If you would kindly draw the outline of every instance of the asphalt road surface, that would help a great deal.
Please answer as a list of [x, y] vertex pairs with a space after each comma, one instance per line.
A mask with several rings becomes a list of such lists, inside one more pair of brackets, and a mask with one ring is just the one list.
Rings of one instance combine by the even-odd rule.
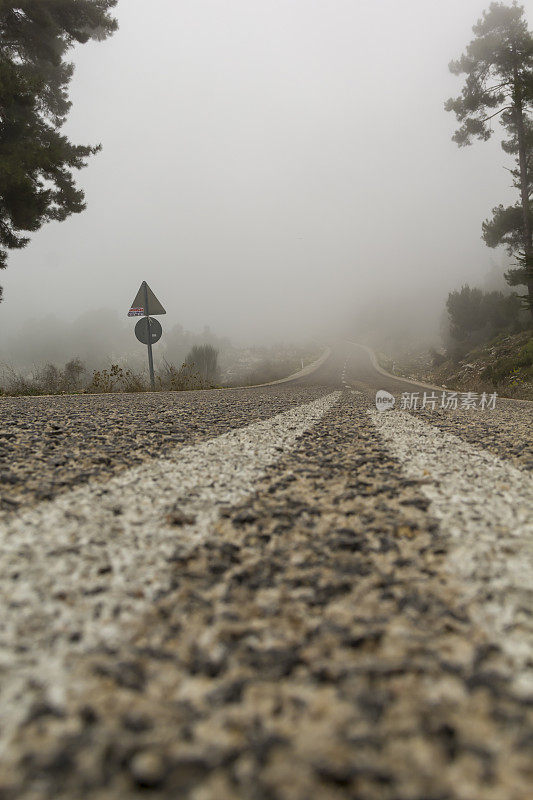
[[[113, 800], [142, 797], [202, 800], [527, 800], [533, 796], [533, 482], [532, 403], [453, 396], [442, 406], [442, 393], [380, 373], [366, 350], [345, 341], [312, 375], [269, 387], [201, 392], [0, 399], [0, 800]], [[378, 412], [374, 400], [378, 389], [395, 395], [395, 409]]]

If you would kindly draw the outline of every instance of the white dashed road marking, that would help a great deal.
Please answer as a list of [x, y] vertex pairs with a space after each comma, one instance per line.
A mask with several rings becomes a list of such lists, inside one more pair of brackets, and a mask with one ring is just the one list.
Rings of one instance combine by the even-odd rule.
[[412, 477], [432, 480], [420, 487], [431, 502], [429, 512], [439, 521], [441, 530], [451, 538], [453, 546], [448, 563], [456, 575], [460, 576], [466, 595], [472, 599], [472, 613], [476, 621], [493, 636], [512, 659], [517, 671], [516, 689], [526, 694], [533, 692], [533, 660], [533, 477], [491, 454], [404, 412], [396, 411], [385, 412], [369, 411], [370, 417], [404, 472]]
[[344, 364], [341, 376], [341, 381], [344, 389], [348, 389], [349, 388], [349, 384], [346, 379], [347, 361], [347, 359]]
[[[94, 482], [27, 510], [0, 524], [0, 596], [3, 611], [0, 626], [0, 706], [2, 710], [0, 752], [35, 700], [61, 704], [67, 684], [69, 655], [104, 644], [111, 646], [122, 640], [122, 631], [152, 605], [154, 597], [168, 588], [171, 578], [171, 557], [177, 546], [186, 549], [209, 535], [223, 505], [235, 505], [251, 494], [266, 470], [336, 403], [341, 393], [336, 393], [202, 443], [177, 450], [174, 457], [155, 460], [123, 472], [104, 484]], [[179, 527], [171, 524], [172, 509], [181, 516]]]

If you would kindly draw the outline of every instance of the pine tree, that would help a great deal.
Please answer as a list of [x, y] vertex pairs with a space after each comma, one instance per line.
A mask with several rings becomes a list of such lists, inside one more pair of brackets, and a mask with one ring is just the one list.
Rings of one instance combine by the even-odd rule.
[[0, 0], [0, 268], [6, 268], [7, 250], [25, 247], [29, 240], [27, 233], [36, 231], [45, 223], [52, 220], [61, 221], [85, 208], [83, 192], [76, 188], [73, 171], [84, 167], [89, 156], [97, 152], [100, 146], [74, 145], [60, 132], [71, 105], [68, 98], [68, 86], [73, 74], [73, 66], [64, 59], [75, 43], [85, 43], [90, 39], [103, 40], [116, 30], [117, 24], [110, 13], [118, 0]]
[[509, 253], [519, 257], [519, 267], [506, 273], [506, 277], [510, 285], [526, 285], [528, 290], [527, 301], [533, 315], [533, 275], [531, 271], [533, 222], [533, 210], [531, 200], [533, 177], [532, 151], [533, 147], [533, 37], [528, 28], [523, 7], [514, 2], [511, 6], [494, 2], [473, 28], [475, 36], [460, 59], [451, 62], [450, 69], [453, 74], [466, 76], [461, 96], [447, 100], [446, 111], [454, 111], [461, 125], [452, 138], [460, 147], [471, 144], [473, 137], [486, 142], [493, 134], [491, 120], [498, 117], [508, 137], [501, 142], [504, 152], [515, 156], [516, 168], [512, 170], [514, 186], [519, 190], [519, 200], [514, 206], [493, 208], [493, 217], [483, 223], [483, 239], [490, 248], [505, 244]]

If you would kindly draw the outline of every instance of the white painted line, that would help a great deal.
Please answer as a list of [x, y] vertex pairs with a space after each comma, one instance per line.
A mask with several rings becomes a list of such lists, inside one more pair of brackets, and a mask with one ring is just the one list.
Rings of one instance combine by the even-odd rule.
[[[0, 706], [2, 710], [0, 753], [35, 699], [61, 704], [68, 684], [68, 657], [72, 652], [85, 652], [98, 645], [117, 645], [130, 624], [151, 606], [155, 597], [170, 586], [172, 571], [170, 559], [176, 547], [187, 550], [209, 535], [222, 507], [238, 503], [251, 494], [266, 470], [334, 405], [342, 393], [335, 393], [206, 442], [176, 450], [172, 457], [155, 460], [123, 472], [104, 484], [95, 482], [27, 510], [0, 525]], [[186, 517], [182, 526], [169, 524], [172, 508]]]
[[321, 355], [318, 359], [302, 369], [284, 378], [273, 381], [267, 383], [243, 387], [224, 387], [223, 391], [239, 388], [258, 388], [272, 386], [293, 381], [300, 378], [308, 376], [314, 373], [331, 356], [331, 349], [327, 346]]
[[383, 412], [371, 411], [370, 415], [379, 432], [405, 472], [415, 478], [430, 478], [432, 482], [420, 487], [431, 502], [429, 513], [438, 519], [442, 531], [451, 538], [453, 545], [447, 564], [461, 580], [476, 622], [492, 635], [513, 660], [517, 672], [516, 689], [525, 693], [533, 693], [533, 610], [532, 605], [533, 567], [533, 477], [496, 456], [400, 411]]

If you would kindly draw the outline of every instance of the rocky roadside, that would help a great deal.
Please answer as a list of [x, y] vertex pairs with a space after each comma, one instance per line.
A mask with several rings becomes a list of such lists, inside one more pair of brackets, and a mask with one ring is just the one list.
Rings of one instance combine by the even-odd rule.
[[533, 334], [531, 330], [510, 335], [502, 334], [486, 344], [474, 347], [460, 357], [453, 359], [435, 351], [417, 351], [400, 356], [395, 360], [383, 354], [379, 356], [381, 366], [399, 376], [432, 384], [461, 392], [497, 392], [502, 397], [533, 401]]
[[117, 650], [72, 654], [68, 697], [60, 704], [43, 694], [15, 738], [0, 777], [0, 798], [120, 800], [141, 796], [203, 800], [341, 800], [527, 800], [533, 780], [533, 698], [513, 694], [511, 666], [498, 644], [475, 626], [477, 599], [446, 569], [450, 545], [427, 512], [428, 502], [417, 481], [406, 477], [369, 422], [366, 398], [345, 392], [342, 400], [272, 469], [248, 502], [226, 510], [207, 541], [191, 550], [181, 545], [177, 531], [171, 584]]

